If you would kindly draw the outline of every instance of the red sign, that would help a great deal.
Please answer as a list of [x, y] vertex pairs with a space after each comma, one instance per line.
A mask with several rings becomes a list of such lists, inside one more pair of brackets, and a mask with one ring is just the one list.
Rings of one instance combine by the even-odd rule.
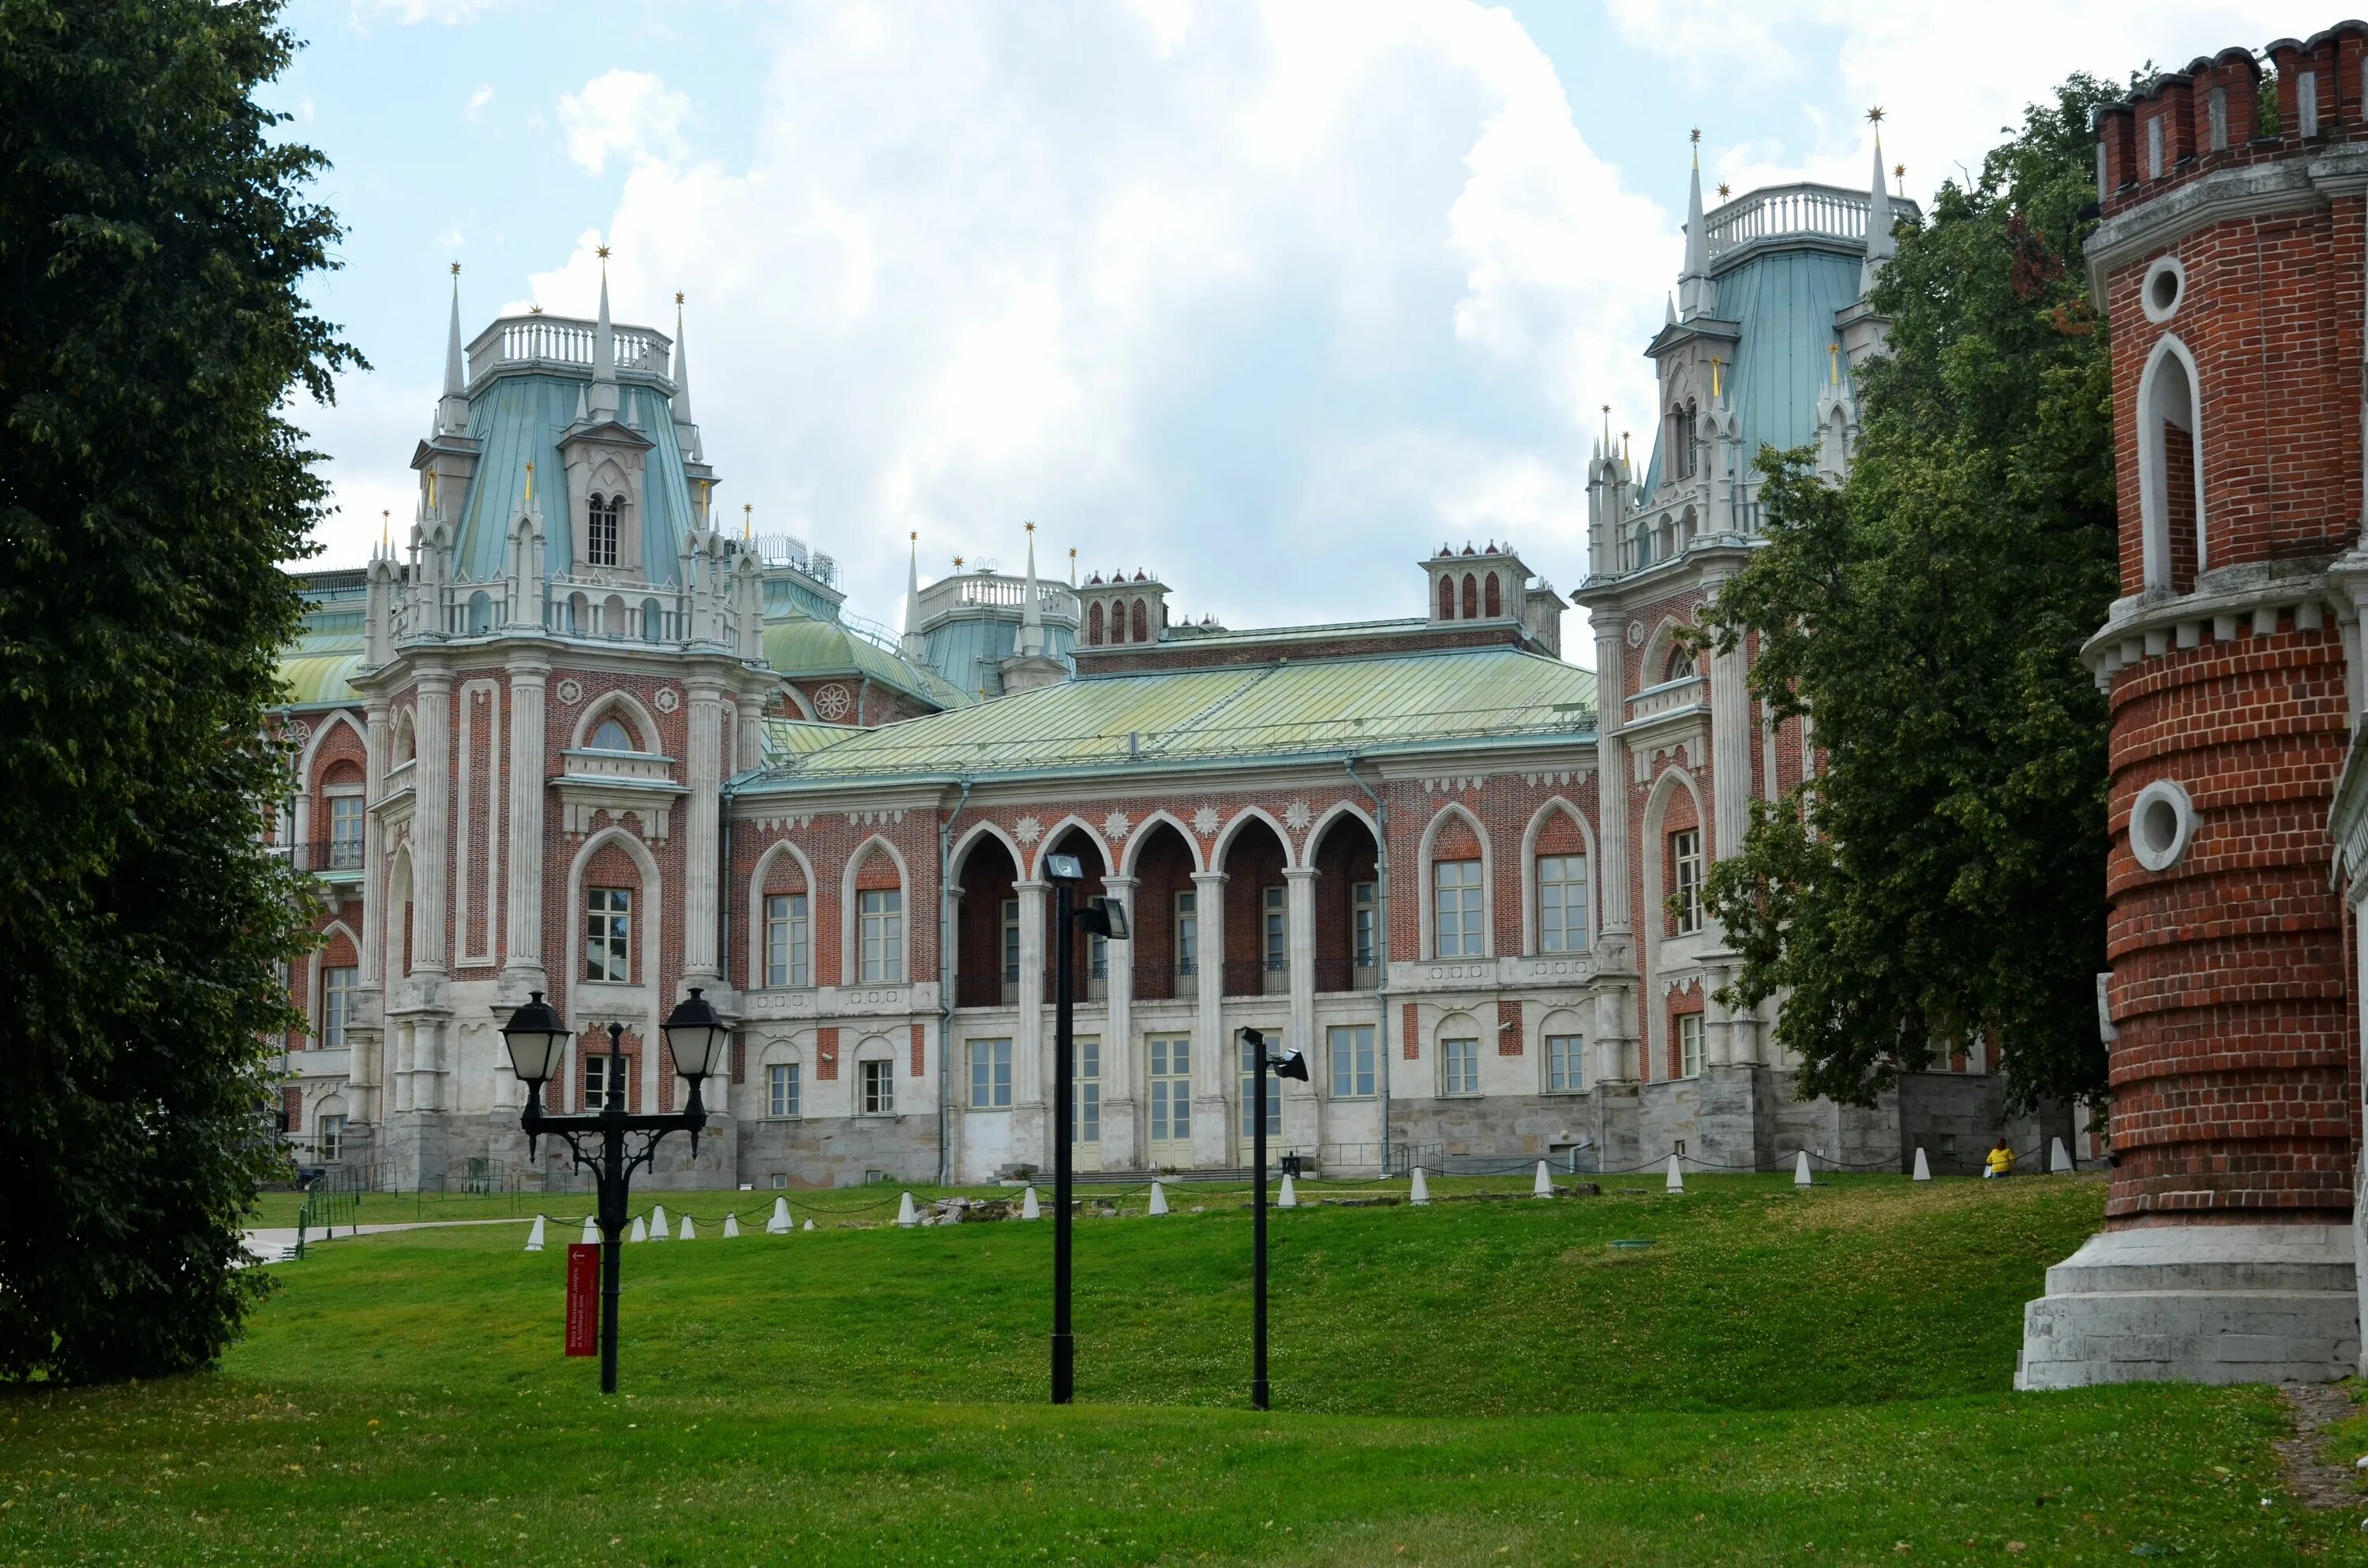
[[601, 1248], [598, 1244], [569, 1244], [566, 1273], [565, 1351], [568, 1357], [588, 1357], [596, 1354], [599, 1318], [598, 1284]]

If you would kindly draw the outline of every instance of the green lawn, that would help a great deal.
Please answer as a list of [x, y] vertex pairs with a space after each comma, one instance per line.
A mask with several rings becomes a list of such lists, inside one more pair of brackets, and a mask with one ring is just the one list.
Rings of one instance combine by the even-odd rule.
[[[2146, 1388], [2029, 1397], [2009, 1393], [2022, 1301], [2098, 1221], [2103, 1187], [2090, 1179], [1981, 1183], [1847, 1179], [1800, 1196], [1782, 1178], [1692, 1179], [1687, 1195], [1278, 1212], [1274, 1223], [1274, 1415], [1247, 1412], [1247, 1217], [1235, 1199], [1183, 1188], [1177, 1215], [1082, 1221], [1077, 1244], [1078, 1408], [1043, 1408], [1050, 1224], [855, 1229], [882, 1193], [791, 1195], [845, 1202], [848, 1219], [805, 1234], [644, 1245], [627, 1252], [622, 1400], [595, 1395], [596, 1364], [560, 1356], [560, 1248], [529, 1256], [507, 1225], [337, 1242], [277, 1271], [286, 1285], [217, 1373], [145, 1388], [0, 1398], [0, 1562], [2100, 1562], [2176, 1551], [2192, 1562], [2368, 1561], [2355, 1517], [2306, 1514], [2287, 1500], [2269, 1445], [2284, 1426], [2266, 1392]], [[691, 1197], [694, 1213], [755, 1199], [763, 1193]]]

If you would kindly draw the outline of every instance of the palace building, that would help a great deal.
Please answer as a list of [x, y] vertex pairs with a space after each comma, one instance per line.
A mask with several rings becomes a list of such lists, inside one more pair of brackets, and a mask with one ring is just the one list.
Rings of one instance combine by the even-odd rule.
[[[415, 456], [420, 499], [406, 538], [359, 571], [313, 573], [283, 722], [300, 754], [279, 843], [328, 892], [324, 947], [290, 981], [313, 1028], [286, 1043], [285, 1110], [302, 1159], [371, 1165], [397, 1187], [529, 1163], [499, 1022], [531, 992], [544, 992], [580, 1034], [552, 1108], [673, 1107], [683, 1093], [655, 1026], [690, 986], [712, 999], [735, 1031], [698, 1159], [669, 1145], [660, 1183], [979, 1179], [1050, 1163], [1054, 932], [1047, 856], [1077, 856], [1087, 896], [1124, 904], [1132, 938], [1078, 941], [1075, 956], [1078, 1158], [1101, 1171], [1238, 1169], [1258, 1115], [1277, 1151], [1350, 1172], [1523, 1157], [1619, 1170], [1679, 1154], [1701, 1169], [1788, 1166], [1797, 1151], [1851, 1168], [1969, 1168], [2000, 1127], [2000, 1085], [1978, 1053], [1908, 1077], [1873, 1108], [1796, 1098], [1766, 1010], [1731, 1011], [1716, 996], [1737, 963], [1699, 900], [1707, 868], [1738, 846], [1751, 801], [1791, 788], [1816, 761], [1815, 736], [1759, 710], [1738, 654], [1696, 659], [1677, 636], [1758, 542], [1756, 451], [1807, 444], [1838, 479], [1855, 442], [1854, 375], [1884, 339], [1863, 298], [1909, 205], [1886, 191], [1879, 147], [1869, 188], [1765, 188], [1706, 210], [1694, 176], [1683, 277], [1650, 356], [1662, 414], [1642, 464], [1607, 430], [1588, 472], [1586, 559], [1555, 559], [1556, 542], [1457, 541], [1408, 566], [1404, 600], [1379, 619], [1239, 631], [1170, 610], [1171, 585], [1145, 569], [1039, 576], [1031, 532], [1025, 571], [910, 579], [900, 633], [849, 616], [825, 554], [733, 527], [693, 414], [682, 335], [597, 320], [507, 317], [462, 346], [456, 285], [443, 395]], [[1311, 1082], [1247, 1090], [1236, 1034], [1246, 1025], [1309, 1052]], [[1592, 668], [1565, 657], [1568, 603], [1589, 612]], [[625, 1083], [594, 1049], [612, 1019], [624, 1025]], [[2017, 1140], [2071, 1131], [2060, 1113]]]

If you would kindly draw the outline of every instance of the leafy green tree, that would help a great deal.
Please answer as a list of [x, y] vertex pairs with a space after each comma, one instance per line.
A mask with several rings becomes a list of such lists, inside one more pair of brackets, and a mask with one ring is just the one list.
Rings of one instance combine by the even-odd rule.
[[272, 3], [0, 0], [0, 784], [12, 823], [0, 838], [0, 1377], [82, 1381], [157, 1374], [207, 1363], [232, 1338], [264, 1281], [234, 1267], [242, 1216], [260, 1179], [278, 1167], [263, 1040], [300, 1022], [283, 1000], [284, 968], [309, 942], [305, 890], [258, 850], [258, 824], [286, 787], [286, 754], [266, 735], [278, 651], [295, 628], [300, 606], [278, 562], [302, 556], [324, 492], [281, 403], [298, 384], [325, 401], [333, 370], [357, 358], [306, 306], [298, 286], [340, 233], [333, 216], [304, 198], [320, 154], [280, 140], [255, 97], [296, 47]]
[[2094, 193], [2089, 106], [2117, 96], [2100, 81], [2076, 75], [1985, 161], [1978, 180], [1943, 186], [1925, 227], [1905, 227], [1873, 301], [1890, 321], [1893, 355], [1861, 373], [1863, 431], [1850, 480], [1837, 490], [1811, 476], [1806, 452], [1760, 454], [1768, 545], [1726, 585], [1705, 619], [1718, 641], [1756, 644], [1752, 688], [1782, 716], [1808, 714], [1823, 767], [1779, 803], [1756, 806], [1742, 853], [1714, 868], [1706, 893], [1744, 961], [1731, 993], [1744, 1004], [1783, 994], [1780, 1040], [1802, 1058], [1802, 1088], [1855, 1104], [1978, 1036], [1996, 1051], [2015, 1103], [2102, 1091], [2093, 976], [2105, 967], [2107, 710], [2077, 651], [2105, 618], [2118, 578], [2106, 325], [2089, 303], [2081, 254]]

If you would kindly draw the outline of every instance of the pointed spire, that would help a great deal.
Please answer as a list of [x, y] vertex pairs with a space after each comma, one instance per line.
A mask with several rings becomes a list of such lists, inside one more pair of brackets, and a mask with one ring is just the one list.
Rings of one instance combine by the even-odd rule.
[[918, 659], [925, 650], [921, 632], [921, 611], [917, 571], [917, 531], [908, 533], [908, 577], [903, 632], [904, 652], [908, 659]]
[[674, 378], [676, 389], [672, 403], [672, 417], [677, 429], [677, 442], [687, 459], [696, 461], [703, 458], [700, 433], [692, 412], [683, 315], [684, 295], [678, 290], [675, 297], [677, 312], [674, 356]]
[[1698, 151], [1700, 133], [1698, 129], [1691, 132], [1696, 150], [1690, 176], [1684, 267], [1679, 281], [1681, 316], [1689, 319], [1710, 312], [1715, 294], [1710, 277], [1706, 227], [1702, 195]]
[[1869, 111], [1869, 120], [1876, 125], [1873, 141], [1865, 256], [1861, 270], [1861, 298], [1872, 290], [1885, 263], [1895, 256], [1896, 247], [1893, 233], [1893, 206], [1887, 187], [1879, 128], [1882, 113], [1879, 108]]
[[1034, 550], [1034, 523], [1030, 521], [1025, 524], [1027, 536], [1027, 558], [1021, 624], [1016, 651], [1022, 654], [1040, 654], [1045, 652], [1045, 639], [1042, 616]]
[[444, 381], [438, 411], [437, 430], [439, 435], [459, 435], [466, 432], [468, 404], [463, 369], [463, 354], [458, 300], [458, 278], [461, 266], [456, 261], [450, 264], [452, 285]]
[[604, 244], [596, 249], [601, 268], [599, 299], [592, 354], [592, 382], [588, 411], [595, 417], [615, 418], [620, 405], [615, 360], [615, 336], [611, 317], [606, 265], [610, 248]]

